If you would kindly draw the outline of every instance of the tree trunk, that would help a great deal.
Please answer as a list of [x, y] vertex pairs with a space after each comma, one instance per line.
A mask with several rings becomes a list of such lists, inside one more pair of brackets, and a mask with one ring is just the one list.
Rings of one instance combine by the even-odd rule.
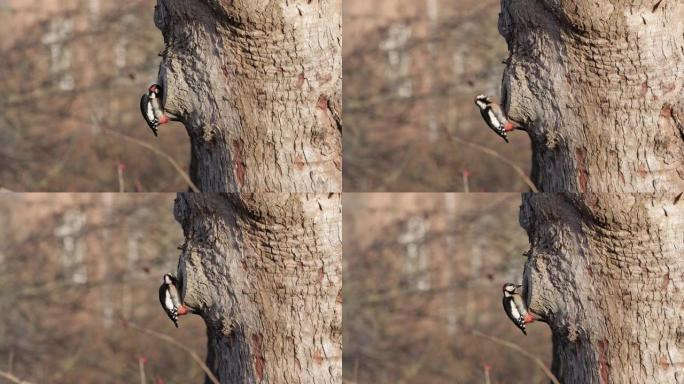
[[547, 320], [553, 332], [553, 370], [562, 383], [684, 383], [684, 316], [682, 309], [684, 302], [684, 260], [681, 253], [684, 240], [684, 214], [682, 204], [676, 195], [620, 194], [525, 194], [519, 220], [529, 235], [531, 246], [523, 280], [530, 309]]
[[505, 71], [502, 87], [502, 100], [511, 118], [524, 124], [531, 138], [533, 151], [533, 180], [543, 192], [652, 192], [684, 190], [684, 102], [682, 96], [684, 76], [684, 4], [680, 1], [536, 0], [503, 1], [498, 29], [508, 42], [510, 59]]
[[665, 193], [684, 190], [684, 111], [682, 99], [684, 71], [684, 3], [673, 1], [520, 0], [503, 2], [498, 28], [509, 44], [510, 56], [502, 84], [502, 100], [511, 118], [524, 124], [533, 146], [533, 180], [542, 191], [575, 193], [571, 194], [525, 194], [519, 220], [528, 233], [531, 245], [523, 279], [529, 308], [547, 320], [553, 332], [553, 371], [563, 383], [684, 382], [684, 333], [682, 312], [684, 280], [684, 260], [680, 254], [684, 238], [684, 214], [677, 196]]
[[341, 8], [341, 0], [323, 0], [314, 2], [302, 0], [241, 0], [227, 1], [205, 0], [158, 0], [155, 15], [155, 22], [164, 35], [166, 47], [160, 69], [159, 80], [164, 89], [164, 107], [184, 123], [191, 140], [192, 154], [190, 173], [194, 183], [204, 192], [316, 192], [341, 191]]
[[304, 194], [178, 194], [175, 205], [176, 218], [184, 229], [185, 241], [179, 264], [179, 272], [185, 303], [199, 311], [208, 328], [208, 352], [207, 363], [222, 383], [340, 383], [342, 370], [342, 275], [341, 194], [308, 195]]

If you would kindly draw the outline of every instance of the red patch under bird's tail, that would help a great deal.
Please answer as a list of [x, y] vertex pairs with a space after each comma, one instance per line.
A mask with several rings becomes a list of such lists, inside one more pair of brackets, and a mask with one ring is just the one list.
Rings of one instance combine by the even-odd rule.
[[524, 319], [524, 323], [527, 324], [534, 322], [537, 319], [529, 312], [525, 314]]
[[516, 129], [517, 127], [518, 126], [514, 123], [510, 121], [507, 121], [504, 126], [504, 131], [506, 132], [510, 132]]

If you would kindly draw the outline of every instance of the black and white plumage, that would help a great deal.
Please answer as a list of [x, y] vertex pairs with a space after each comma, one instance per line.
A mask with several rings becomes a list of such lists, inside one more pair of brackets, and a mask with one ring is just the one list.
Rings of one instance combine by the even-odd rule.
[[509, 141], [507, 136], [507, 132], [512, 131], [516, 126], [507, 118], [501, 107], [498, 103], [494, 102], [486, 95], [480, 95], [475, 99], [475, 103], [480, 110], [481, 115], [487, 124], [496, 134], [504, 139], [508, 143]]
[[530, 322], [531, 315], [529, 314], [523, 298], [517, 290], [523, 286], [510, 283], [508, 283], [503, 286], [503, 306], [507, 315], [520, 330], [526, 335], [526, 324]]
[[147, 93], [142, 96], [140, 103], [141, 112], [145, 120], [156, 137], [158, 134], [158, 127], [169, 122], [169, 118], [167, 117], [163, 108], [161, 99], [162, 95], [162, 88], [156, 84], [152, 84], [149, 88]]
[[163, 282], [159, 289], [159, 299], [162, 306], [169, 318], [173, 321], [174, 325], [178, 328], [178, 323], [179, 309], [182, 312], [183, 307], [178, 290], [177, 281], [176, 277], [170, 274], [165, 274], [163, 278]]

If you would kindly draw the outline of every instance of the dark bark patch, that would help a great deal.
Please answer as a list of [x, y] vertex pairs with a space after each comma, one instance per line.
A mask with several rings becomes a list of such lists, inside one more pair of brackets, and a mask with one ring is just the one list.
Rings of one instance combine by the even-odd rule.
[[252, 353], [254, 360], [254, 368], [258, 378], [260, 381], [263, 380], [265, 363], [265, 359], [263, 355], [263, 336], [259, 333], [252, 335], [251, 340]]
[[242, 140], [233, 140], [232, 144], [233, 148], [233, 160], [236, 178], [238, 183], [240, 186], [244, 185], [245, 175], [245, 166], [242, 154], [244, 144], [243, 144]]
[[319, 277], [319, 283], [321, 283], [322, 285], [323, 279], [325, 275], [324, 267], [320, 267], [318, 272], [319, 274], [318, 279]]
[[599, 358], [599, 370], [601, 382], [607, 384], [610, 382], [609, 377], [609, 368], [610, 364], [607, 359], [608, 341], [604, 339], [597, 342]]
[[583, 193], [586, 191], [588, 180], [588, 173], [585, 160], [586, 156], [586, 151], [582, 148], [576, 148], [576, 158], [578, 170], [578, 176], [579, 180], [580, 192]]

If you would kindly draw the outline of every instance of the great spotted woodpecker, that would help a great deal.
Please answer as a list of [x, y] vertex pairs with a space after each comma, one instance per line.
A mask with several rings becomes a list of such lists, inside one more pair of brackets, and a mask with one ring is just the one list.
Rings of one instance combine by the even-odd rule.
[[182, 304], [179, 292], [178, 291], [177, 280], [175, 276], [167, 273], [163, 277], [163, 282], [159, 289], [159, 299], [162, 306], [169, 318], [173, 321], [174, 325], [178, 328], [178, 317], [192, 312], [189, 308]]
[[486, 95], [480, 95], [475, 99], [475, 103], [478, 107], [483, 118], [487, 124], [495, 133], [501, 137], [508, 143], [507, 132], [513, 131], [514, 129], [518, 128], [517, 124], [509, 120], [498, 103], [494, 102]]
[[502, 287], [503, 295], [503, 306], [505, 311], [508, 316], [521, 331], [526, 335], [526, 325], [536, 320], [534, 316], [528, 311], [524, 299], [517, 290], [523, 286], [511, 283], [507, 283]]
[[158, 127], [171, 121], [169, 117], [165, 112], [162, 106], [162, 88], [156, 84], [152, 84], [149, 88], [147, 93], [142, 96], [140, 103], [140, 107], [144, 118], [156, 137], [158, 134]]

